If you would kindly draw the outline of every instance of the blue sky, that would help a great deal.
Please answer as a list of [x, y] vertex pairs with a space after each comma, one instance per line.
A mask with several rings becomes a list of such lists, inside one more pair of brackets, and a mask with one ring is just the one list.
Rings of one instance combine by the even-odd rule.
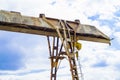
[[[56, 18], [75, 21], [73, 20], [78, 19], [80, 20], [82, 24], [88, 24], [96, 26], [96, 27], [111, 38], [115, 38], [111, 41], [111, 47], [107, 44], [99, 43], [94, 42], [80, 41], [82, 43], [82, 47], [81, 51], [79, 51], [82, 68], [84, 75], [84, 79], [87, 80], [116, 80], [120, 80], [120, 49], [120, 1], [118, 0], [87, 0], [33, 0], [0, 0], [1, 6], [0, 4], [0, 9], [3, 10], [14, 11], [21, 12], [21, 14], [25, 15], [38, 17], [40, 13], [44, 13], [46, 16]], [[0, 80], [49, 80], [50, 67], [50, 63], [48, 57], [49, 57], [46, 37], [37, 35], [26, 34], [20, 33], [11, 32], [3, 31], [0, 30]], [[69, 80], [71, 79], [69, 69], [69, 65], [66, 59], [61, 64], [58, 76], [58, 79], [65, 79]]]

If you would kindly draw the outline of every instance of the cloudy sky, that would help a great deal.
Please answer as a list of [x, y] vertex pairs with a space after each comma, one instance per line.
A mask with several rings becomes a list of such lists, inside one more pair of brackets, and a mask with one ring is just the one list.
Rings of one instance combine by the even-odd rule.
[[[82, 47], [81, 51], [79, 51], [82, 68], [84, 75], [84, 80], [120, 80], [120, 27], [120, 0], [0, 0], [0, 10], [4, 10], [21, 12], [21, 14], [25, 15], [38, 17], [40, 13], [44, 13], [46, 16], [56, 18], [75, 21], [73, 20], [78, 19], [80, 20], [82, 24], [88, 24], [96, 26], [96, 27], [111, 38], [115, 38], [111, 42], [111, 47], [107, 44], [92, 42], [82, 41], [78, 41], [82, 43]], [[27, 34], [11, 32], [1, 31], [0, 29], [0, 80], [49, 80], [50, 74], [50, 62], [48, 57], [49, 57], [46, 37], [42, 36]], [[58, 73], [58, 80], [69, 80], [71, 79], [69, 69], [70, 71], [67, 60], [63, 60], [61, 64]]]

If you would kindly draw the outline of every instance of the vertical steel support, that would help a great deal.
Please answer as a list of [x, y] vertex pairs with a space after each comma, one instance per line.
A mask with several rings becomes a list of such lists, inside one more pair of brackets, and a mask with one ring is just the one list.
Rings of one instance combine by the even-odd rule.
[[69, 61], [71, 74], [72, 76], [72, 80], [79, 80], [78, 71], [77, 72], [77, 67], [76, 63], [75, 58], [68, 57]]
[[65, 58], [65, 56], [62, 55], [66, 55], [66, 58], [68, 58], [69, 63], [70, 65], [70, 69], [72, 77], [72, 80], [79, 80], [79, 76], [78, 75], [76, 62], [75, 58], [74, 49], [73, 47], [69, 49], [70, 51], [68, 52], [70, 52], [68, 56], [66, 52], [62, 50], [63, 48], [63, 44], [65, 43], [61, 43], [61, 47], [59, 49], [59, 37], [53, 37], [52, 39], [48, 36], [47, 36], [49, 51], [50, 55], [51, 67], [50, 80], [58, 80], [56, 79], [57, 77], [57, 73], [59, 60], [61, 60]]
[[[51, 64], [51, 76], [50, 80], [56, 80], [56, 78], [58, 67], [58, 62], [60, 58], [60, 56], [58, 52], [59, 40], [59, 38], [57, 37], [53, 37], [52, 41], [53, 40], [52, 45], [49, 43], [51, 43], [50, 41], [50, 37], [48, 36], [47, 36], [48, 43], [50, 56]], [[51, 46], [52, 46], [52, 47], [51, 48]]]

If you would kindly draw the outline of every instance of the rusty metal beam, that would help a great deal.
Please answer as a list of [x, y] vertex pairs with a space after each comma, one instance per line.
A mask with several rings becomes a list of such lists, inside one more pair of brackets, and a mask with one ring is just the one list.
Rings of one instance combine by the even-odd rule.
[[[40, 17], [36, 17], [24, 16], [22, 15], [18, 12], [13, 12], [12, 10], [12, 12], [1, 10], [0, 13], [0, 30], [10, 31], [15, 32], [27, 33], [31, 34], [35, 34], [39, 35], [48, 36], [58, 37], [58, 35], [55, 29], [47, 22], [43, 20], [43, 17], [47, 19], [53, 26], [57, 26], [57, 28], [59, 28], [61, 33], [63, 33], [63, 29], [62, 29], [60, 24], [59, 26], [59, 21], [61, 20], [53, 18], [45, 17], [45, 15], [40, 15]], [[78, 40], [82, 40], [91, 41], [105, 43], [110, 43], [110, 38], [97, 29], [96, 27], [89, 25], [79, 24], [81, 23], [77, 20], [78, 21], [72, 21], [62, 20], [60, 21], [64, 21], [67, 23], [64, 25], [68, 25], [70, 30], [71, 34], [74, 35], [74, 31], [76, 31], [77, 36], [76, 36]]]

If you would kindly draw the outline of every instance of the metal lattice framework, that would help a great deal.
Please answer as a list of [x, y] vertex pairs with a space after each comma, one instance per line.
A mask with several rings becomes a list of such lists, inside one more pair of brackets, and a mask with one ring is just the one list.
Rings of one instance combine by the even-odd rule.
[[[20, 12], [16, 12], [10, 11], [12, 12], [1, 10], [0, 13], [0, 30], [4, 30], [8, 31], [17, 32], [33, 34], [47, 36], [49, 52], [51, 64], [51, 76], [50, 80], [57, 80], [56, 77], [58, 69], [59, 65], [58, 67], [59, 62], [65, 58], [69, 58], [68, 59], [70, 66], [70, 71], [72, 76], [72, 80], [80, 80], [80, 75], [79, 77], [76, 63], [77, 57], [74, 56], [78, 56], [78, 52], [76, 48], [77, 40], [82, 40], [98, 42], [105, 43], [110, 43], [110, 38], [104, 34], [95, 27], [94, 26], [81, 24], [79, 20], [71, 21], [57, 19], [53, 18], [45, 17], [45, 15], [44, 14], [40, 14], [40, 15], [37, 19], [37, 17], [24, 16], [19, 13]], [[52, 44], [50, 40], [50, 38], [52, 38]]]

